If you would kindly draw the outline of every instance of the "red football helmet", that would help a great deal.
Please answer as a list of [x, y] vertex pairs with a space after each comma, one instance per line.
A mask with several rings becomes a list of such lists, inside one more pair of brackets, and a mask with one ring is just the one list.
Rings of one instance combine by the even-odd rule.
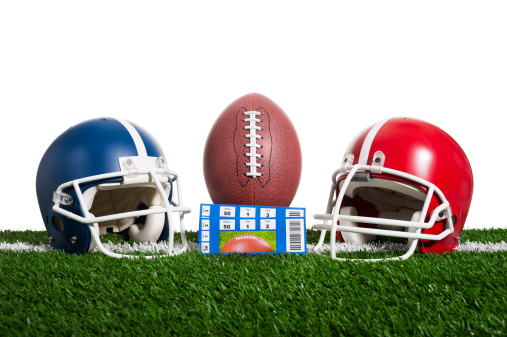
[[378, 235], [409, 238], [409, 249], [404, 255], [389, 259], [405, 259], [411, 256], [418, 247], [422, 253], [432, 252], [437, 253], [450, 252], [459, 245], [460, 237], [471, 203], [473, 188], [473, 177], [471, 167], [466, 155], [457, 142], [441, 129], [427, 122], [409, 118], [393, 118], [379, 122], [361, 133], [348, 147], [340, 169], [335, 172], [332, 177], [333, 182], [329, 198], [326, 214], [315, 214], [314, 219], [325, 220], [323, 224], [314, 225], [313, 228], [322, 230], [320, 239], [314, 251], [321, 249], [327, 230], [331, 232], [331, 256], [336, 259], [336, 238], [341, 242], [350, 242], [362, 244], [374, 241]]

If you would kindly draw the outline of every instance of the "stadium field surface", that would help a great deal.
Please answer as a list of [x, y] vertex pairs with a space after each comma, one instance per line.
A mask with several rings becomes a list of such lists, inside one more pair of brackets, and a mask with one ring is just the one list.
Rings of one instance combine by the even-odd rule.
[[[409, 260], [371, 263], [333, 261], [326, 250], [321, 254], [293, 255], [203, 255], [198, 252], [197, 232], [188, 233], [191, 251], [177, 256], [152, 259], [113, 259], [96, 252], [78, 256], [52, 250], [47, 243], [47, 232], [0, 231], [0, 336], [130, 336], [172, 335], [193, 336], [327, 336], [333, 335], [356, 336], [507, 336], [507, 229], [463, 230], [460, 249], [448, 254], [415, 254]], [[339, 244], [339, 257], [374, 258], [400, 255], [407, 246], [402, 242], [382, 242], [364, 247]], [[125, 243], [113, 235], [107, 235], [104, 240], [111, 249], [127, 253], [152, 255], [164, 253], [165, 244], [141, 244]], [[308, 252], [317, 243], [319, 232], [308, 230]]]

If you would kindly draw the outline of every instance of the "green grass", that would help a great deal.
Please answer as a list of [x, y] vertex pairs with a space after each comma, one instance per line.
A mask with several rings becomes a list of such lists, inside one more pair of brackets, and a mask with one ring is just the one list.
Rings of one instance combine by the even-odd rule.
[[220, 240], [219, 245], [221, 252], [223, 245], [233, 238], [242, 235], [254, 235], [259, 237], [265, 240], [270, 244], [274, 251], [276, 251], [276, 231], [224, 231], [220, 233]]
[[[150, 260], [138, 259], [113, 259], [97, 253], [78, 256], [55, 252], [44, 253], [0, 251], [0, 336], [89, 335], [169, 335], [200, 336], [204, 335], [261, 336], [285, 335], [304, 336], [320, 335], [425, 336], [457, 336], [465, 335], [486, 336], [507, 336], [507, 252], [485, 253], [416, 254], [408, 260], [385, 263], [361, 263], [332, 261], [325, 255], [254, 255], [206, 256], [193, 251], [176, 257]], [[466, 230], [462, 236], [462, 241], [496, 242], [507, 241], [507, 230]], [[47, 243], [46, 232], [16, 232], [0, 231], [0, 242]], [[316, 243], [319, 234], [308, 230], [308, 243]], [[189, 233], [186, 237], [197, 242], [197, 233]]]

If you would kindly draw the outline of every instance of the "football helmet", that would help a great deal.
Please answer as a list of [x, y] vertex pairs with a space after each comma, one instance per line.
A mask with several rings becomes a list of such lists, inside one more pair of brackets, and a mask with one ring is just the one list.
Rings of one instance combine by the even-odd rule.
[[326, 231], [330, 231], [330, 250], [332, 258], [336, 259], [336, 241], [363, 244], [375, 241], [378, 236], [386, 236], [408, 238], [409, 248], [404, 255], [392, 258], [375, 260], [406, 259], [412, 255], [416, 249], [423, 253], [433, 252], [440, 253], [452, 251], [459, 245], [460, 237], [471, 203], [473, 188], [473, 178], [470, 164], [464, 152], [455, 140], [440, 128], [424, 121], [408, 118], [392, 118], [379, 122], [360, 133], [347, 149], [340, 168], [332, 175], [332, 184], [327, 207], [326, 214], [316, 214], [313, 218], [325, 221], [312, 227], [322, 230], [320, 239], [314, 250], [318, 252], [322, 246]]
[[[36, 180], [36, 191], [41, 214], [48, 233], [50, 243], [53, 248], [63, 250], [67, 253], [83, 253], [93, 250], [96, 246], [107, 256], [135, 258], [139, 256], [118, 254], [105, 248], [98, 237], [109, 232], [121, 234], [126, 240], [131, 239], [136, 242], [146, 242], [168, 240], [168, 255], [179, 254], [187, 249], [184, 224], [184, 214], [189, 213], [191, 208], [179, 206], [182, 202], [180, 182], [176, 173], [169, 170], [163, 151], [155, 139], [144, 129], [123, 119], [109, 118], [97, 118], [80, 123], [70, 128], [58, 137], [49, 147], [43, 156], [39, 165]], [[179, 213], [183, 247], [178, 251], [173, 251], [174, 227], [173, 212]]]

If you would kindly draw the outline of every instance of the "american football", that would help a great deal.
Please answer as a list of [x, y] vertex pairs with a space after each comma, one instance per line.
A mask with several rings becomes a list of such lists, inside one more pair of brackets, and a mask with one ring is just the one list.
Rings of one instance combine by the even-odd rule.
[[222, 253], [266, 253], [273, 252], [272, 246], [265, 240], [257, 236], [245, 234], [234, 237], [225, 243], [221, 250]]
[[299, 185], [302, 164], [300, 144], [294, 127], [289, 118], [277, 104], [267, 97], [257, 93], [253, 93], [241, 97], [230, 104], [217, 119], [210, 132], [205, 146], [203, 170], [208, 191], [212, 200], [216, 204], [229, 204], [275, 206], [287, 207], [291, 204]]

